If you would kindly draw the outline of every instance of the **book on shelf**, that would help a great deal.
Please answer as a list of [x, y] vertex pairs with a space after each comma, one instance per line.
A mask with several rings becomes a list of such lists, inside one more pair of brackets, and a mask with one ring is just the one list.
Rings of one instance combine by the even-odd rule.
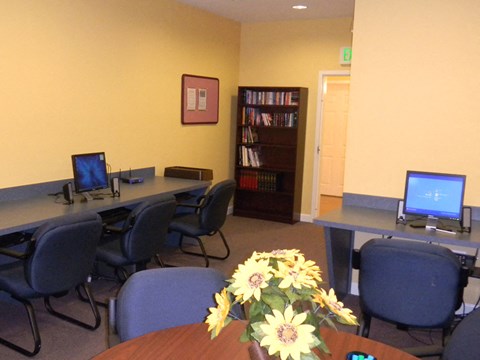
[[258, 167], [262, 166], [261, 153], [261, 149], [258, 147], [254, 147], [250, 146], [240, 145], [239, 150], [239, 165], [246, 167]]
[[246, 146], [242, 146], [242, 166], [246, 166], [246, 167], [250, 166], [248, 155], [248, 150]]
[[278, 191], [279, 183], [279, 174], [273, 172], [259, 171], [255, 170], [241, 169], [239, 176], [239, 187], [242, 189], [264, 191], [269, 192], [273, 192]]
[[266, 112], [261, 111], [261, 109], [249, 107], [244, 107], [242, 121], [242, 125], [257, 126], [266, 126], [289, 127], [297, 127], [298, 112], [286, 112], [280, 113], [276, 112], [272, 113]]
[[258, 141], [258, 135], [257, 130], [253, 128], [253, 130], [251, 126], [249, 126], [245, 128], [242, 128], [242, 133], [241, 131], [242, 136], [241, 141], [244, 143], [257, 143]]
[[253, 167], [258, 167], [254, 153], [252, 148], [248, 148], [247, 150], [248, 152], [248, 156], [249, 164]]
[[262, 91], [250, 90], [246, 89], [244, 93], [244, 101], [246, 104], [259, 105], [298, 105], [299, 97], [299, 91]]

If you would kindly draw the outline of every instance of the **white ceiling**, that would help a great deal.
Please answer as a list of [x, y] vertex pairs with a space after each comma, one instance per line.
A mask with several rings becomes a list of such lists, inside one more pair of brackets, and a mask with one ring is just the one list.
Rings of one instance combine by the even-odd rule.
[[[330, 18], [353, 17], [354, 9], [354, 0], [176, 0], [178, 1], [233, 20], [244, 23], [277, 21], [286, 20], [298, 20], [313, 19]], [[296, 10], [292, 9], [292, 5], [306, 5], [308, 9], [300, 10]]]

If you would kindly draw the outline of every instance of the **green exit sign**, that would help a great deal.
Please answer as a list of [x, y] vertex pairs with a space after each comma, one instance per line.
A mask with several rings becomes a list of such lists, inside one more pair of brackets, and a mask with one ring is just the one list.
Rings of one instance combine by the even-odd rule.
[[347, 65], [351, 64], [352, 54], [352, 48], [350, 47], [342, 47], [340, 50], [340, 64], [343, 65]]

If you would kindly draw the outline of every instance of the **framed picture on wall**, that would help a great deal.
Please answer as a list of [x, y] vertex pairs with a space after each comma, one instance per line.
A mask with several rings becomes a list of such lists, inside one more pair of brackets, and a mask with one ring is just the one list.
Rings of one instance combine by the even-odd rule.
[[182, 124], [186, 124], [190, 125], [195, 124], [214, 124], [218, 123], [219, 102], [219, 79], [216, 78], [184, 74], [182, 76], [182, 85], [181, 118]]

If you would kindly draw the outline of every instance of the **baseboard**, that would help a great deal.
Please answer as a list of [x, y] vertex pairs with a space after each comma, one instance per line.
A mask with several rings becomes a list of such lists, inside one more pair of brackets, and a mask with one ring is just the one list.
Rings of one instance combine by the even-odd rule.
[[313, 217], [310, 215], [304, 214], [300, 214], [300, 220], [301, 222], [305, 222], [312, 223], [313, 221]]

